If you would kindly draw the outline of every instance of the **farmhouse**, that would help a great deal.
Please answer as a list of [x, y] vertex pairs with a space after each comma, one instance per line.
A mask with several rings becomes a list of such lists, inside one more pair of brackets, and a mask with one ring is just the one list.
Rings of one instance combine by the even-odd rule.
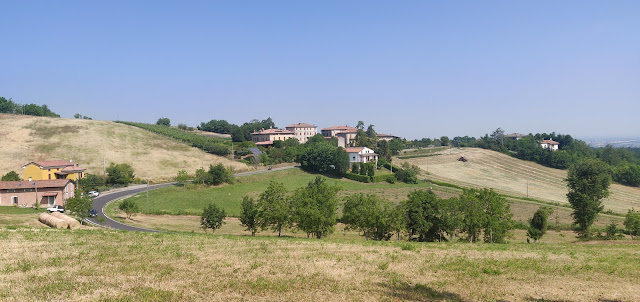
[[42, 206], [65, 205], [67, 200], [74, 196], [75, 185], [71, 179], [55, 179], [51, 180], [12, 181], [4, 181], [0, 182], [0, 206], [7, 206], [18, 205], [25, 206], [31, 206], [37, 203]]
[[549, 149], [553, 151], [557, 151], [559, 146], [559, 142], [554, 141], [551, 139], [547, 139], [549, 140], [544, 140], [540, 141], [540, 143], [541, 147], [545, 149]]
[[395, 138], [400, 138], [398, 137], [393, 135], [387, 134], [376, 134], [378, 140], [390, 141]]
[[344, 125], [346, 126], [334, 126], [326, 128], [321, 129], [321, 132], [323, 136], [328, 137], [334, 137], [339, 133], [345, 131], [356, 131], [357, 133], [357, 128], [348, 126]]
[[309, 137], [313, 136], [317, 134], [317, 126], [305, 123], [296, 123], [298, 124], [293, 124], [285, 127], [285, 129], [294, 133], [294, 137], [301, 143], [306, 143]]
[[288, 130], [278, 129], [263, 129], [259, 131], [252, 133], [252, 141], [258, 146], [269, 146], [273, 145], [273, 141], [278, 140], [284, 141], [290, 138], [294, 138], [295, 136], [294, 132]]
[[73, 164], [73, 161], [59, 160], [54, 160], [52, 161], [43, 161], [31, 162], [23, 166], [24, 171], [23, 178], [25, 180], [42, 180], [63, 179], [67, 179], [75, 181], [84, 177], [84, 172], [86, 169], [79, 168], [77, 164]]
[[378, 155], [374, 153], [373, 150], [366, 147], [349, 147], [344, 149], [348, 153], [350, 164], [355, 163], [364, 163], [373, 162], [377, 163], [378, 159]]
[[526, 135], [519, 133], [513, 133], [503, 136], [508, 139], [519, 140], [524, 137], [526, 136]]

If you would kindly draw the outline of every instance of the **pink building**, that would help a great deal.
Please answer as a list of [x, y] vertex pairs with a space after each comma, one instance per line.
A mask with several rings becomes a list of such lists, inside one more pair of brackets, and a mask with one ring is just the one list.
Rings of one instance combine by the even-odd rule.
[[313, 136], [317, 134], [317, 126], [305, 123], [296, 123], [298, 124], [293, 124], [285, 127], [285, 129], [294, 133], [294, 137], [302, 144], [307, 142], [308, 138]]
[[258, 146], [268, 146], [273, 145], [273, 141], [279, 140], [284, 141], [290, 138], [294, 138], [295, 137], [293, 132], [288, 130], [278, 129], [263, 129], [259, 131], [252, 133], [252, 141]]
[[4, 181], [0, 182], [0, 206], [10, 206], [14, 205], [21, 206], [34, 206], [38, 201], [41, 207], [46, 207], [56, 205], [65, 205], [67, 200], [74, 196], [75, 185], [70, 179], [56, 179], [52, 180], [13, 181]]

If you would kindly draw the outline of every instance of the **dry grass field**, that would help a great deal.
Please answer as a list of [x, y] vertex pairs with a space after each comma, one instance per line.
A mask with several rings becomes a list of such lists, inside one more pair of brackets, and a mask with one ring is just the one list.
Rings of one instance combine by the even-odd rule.
[[216, 235], [197, 233], [165, 234], [107, 231], [73, 231], [26, 229], [8, 230], [0, 228], [0, 301], [307, 301], [640, 301], [640, 246], [634, 242], [549, 244], [509, 244], [505, 245], [354, 241], [350, 240], [326, 240]]
[[0, 171], [2, 175], [12, 170], [22, 175], [21, 167], [29, 162], [39, 160], [71, 159], [90, 173], [103, 174], [103, 155], [106, 159], [106, 166], [110, 163], [128, 163], [133, 167], [138, 178], [159, 181], [174, 178], [179, 170], [184, 169], [192, 175], [202, 165], [203, 159], [205, 165], [221, 163], [227, 166], [233, 166], [237, 172], [250, 169], [247, 165], [231, 161], [225, 158], [205, 153], [178, 141], [137, 128], [107, 121], [99, 121], [0, 114]]
[[[536, 163], [520, 160], [494, 151], [476, 148], [461, 148], [442, 151], [436, 156], [406, 159], [406, 160], [397, 159], [394, 163], [399, 164], [406, 162], [419, 166], [424, 173], [419, 178], [429, 178], [468, 187], [492, 188], [501, 193], [516, 196], [527, 197], [527, 181], [529, 197], [549, 202], [567, 204], [566, 196], [567, 190], [565, 180], [567, 171], [545, 167]], [[626, 213], [629, 208], [640, 208], [640, 188], [629, 187], [613, 184], [611, 188], [611, 195], [603, 201], [605, 209], [620, 213]], [[469, 160], [466, 162], [456, 161], [461, 155]]]

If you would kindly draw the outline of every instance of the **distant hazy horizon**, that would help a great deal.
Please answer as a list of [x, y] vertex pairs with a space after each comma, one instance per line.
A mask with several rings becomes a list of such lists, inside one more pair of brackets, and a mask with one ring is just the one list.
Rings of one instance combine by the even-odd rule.
[[169, 117], [173, 124], [183, 123], [193, 126], [216, 118], [239, 124], [254, 119], [272, 117], [278, 127], [299, 122], [313, 123], [321, 128], [336, 125], [375, 124], [375, 130], [412, 139], [443, 136], [481, 136], [501, 126], [507, 133], [554, 132], [580, 137], [639, 137], [640, 129], [637, 116], [640, 111], [640, 22], [638, 1], [538, 1], [534, 2], [488, 1], [443, 2], [439, 1], [333, 1], [311, 2], [289, 1], [220, 2], [212, 1], [101, 1], [4, 1], [0, 3], [4, 24], [0, 31], [4, 43], [0, 58], [0, 95], [20, 103], [43, 103], [66, 118], [78, 113], [102, 120], [124, 120], [154, 123], [160, 117]]

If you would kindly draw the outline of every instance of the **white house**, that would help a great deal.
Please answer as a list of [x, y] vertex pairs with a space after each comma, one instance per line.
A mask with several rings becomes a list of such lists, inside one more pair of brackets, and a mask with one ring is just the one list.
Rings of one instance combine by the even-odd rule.
[[373, 162], [377, 163], [378, 159], [378, 155], [374, 153], [373, 150], [366, 147], [349, 147], [344, 149], [348, 154], [350, 163], [364, 163]]
[[554, 141], [551, 139], [547, 140], [544, 140], [540, 141], [540, 144], [543, 149], [549, 149], [553, 151], [557, 151], [559, 146], [559, 142]]

